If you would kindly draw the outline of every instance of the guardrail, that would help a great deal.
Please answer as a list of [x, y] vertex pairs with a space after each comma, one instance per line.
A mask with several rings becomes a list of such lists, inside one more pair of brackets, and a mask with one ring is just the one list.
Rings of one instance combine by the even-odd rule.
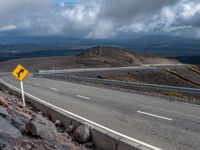
[[171, 91], [184, 93], [191, 94], [196, 94], [200, 95], [200, 89], [194, 88], [179, 87], [171, 86], [160, 85], [152, 84], [140, 83], [132, 82], [128, 82], [113, 80], [109, 80], [93, 78], [83, 77], [77, 76], [73, 76], [69, 74], [63, 74], [59, 73], [49, 74], [41, 74], [37, 73], [39, 74], [34, 74], [35, 77], [40, 77], [55, 78], [67, 80], [75, 80], [81, 82], [81, 81], [93, 83], [109, 85], [116, 86], [131, 88], [138, 88], [158, 90]]
[[134, 70], [138, 69], [136, 70], [145, 69], [154, 69], [160, 67], [166, 67], [181, 66], [186, 66], [189, 64], [145, 64], [141, 66], [136, 66], [120, 67], [104, 68], [85, 68], [75, 69], [71, 69], [55, 70], [40, 70], [39, 73], [67, 73], [80, 72], [84, 72], [99, 71], [109, 71], [122, 70], [120, 71], [127, 70]]

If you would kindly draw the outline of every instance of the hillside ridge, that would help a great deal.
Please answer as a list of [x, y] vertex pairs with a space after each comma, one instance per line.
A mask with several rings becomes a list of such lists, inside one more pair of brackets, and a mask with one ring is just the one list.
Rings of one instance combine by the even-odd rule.
[[156, 56], [142, 53], [129, 51], [125, 49], [121, 48], [112, 47], [104, 46], [98, 46], [89, 49], [86, 51], [80, 54], [73, 56], [64, 56], [44, 57], [30, 58], [22, 59], [18, 59], [1, 62], [0, 63], [0, 70], [3, 71], [12, 71], [17, 64], [21, 64], [31, 71], [32, 72], [34, 72], [40, 70], [64, 69], [71, 68], [88, 68], [109, 67], [119, 67], [136, 66], [140, 66], [144, 64], [171, 64], [180, 63], [176, 60], [163, 58]]

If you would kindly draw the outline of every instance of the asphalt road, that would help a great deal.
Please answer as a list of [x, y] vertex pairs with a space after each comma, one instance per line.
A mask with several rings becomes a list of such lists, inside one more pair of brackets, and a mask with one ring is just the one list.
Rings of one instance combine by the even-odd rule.
[[[76, 84], [72, 83], [49, 80], [47, 79], [35, 78], [28, 76], [24, 81], [24, 87], [25, 91], [45, 101], [95, 122], [126, 135], [152, 145], [164, 150], [200, 150], [200, 106], [178, 102], [171, 102], [167, 100], [159, 98], [112, 90]], [[20, 87], [20, 82], [8, 75], [1, 78], [2, 80], [16, 87]]]

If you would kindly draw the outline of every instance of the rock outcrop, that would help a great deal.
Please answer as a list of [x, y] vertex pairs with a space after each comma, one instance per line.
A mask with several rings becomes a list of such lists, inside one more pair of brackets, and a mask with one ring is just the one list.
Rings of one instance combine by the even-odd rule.
[[35, 136], [38, 136], [43, 139], [54, 139], [58, 134], [58, 133], [54, 124], [50, 121], [40, 115], [35, 115], [28, 123], [26, 126], [26, 131], [30, 133]]
[[85, 125], [83, 125], [79, 126], [79, 127], [75, 129], [73, 136], [79, 143], [85, 143], [89, 141], [91, 136], [90, 131], [90, 130], [89, 126]]

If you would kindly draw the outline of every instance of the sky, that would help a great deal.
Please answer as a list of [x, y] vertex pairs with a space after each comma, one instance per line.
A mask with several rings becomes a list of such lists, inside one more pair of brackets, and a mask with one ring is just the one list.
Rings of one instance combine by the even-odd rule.
[[123, 36], [127, 34], [142, 33], [152, 33], [156, 34], [163, 33], [182, 36], [188, 35], [193, 37], [200, 38], [200, 0], [13, 0], [0, 0], [0, 33], [8, 32], [12, 34], [16, 33], [31, 36], [39, 35], [44, 36], [59, 36], [78, 37], [96, 39], [103, 39], [112, 38], [118, 36]]

